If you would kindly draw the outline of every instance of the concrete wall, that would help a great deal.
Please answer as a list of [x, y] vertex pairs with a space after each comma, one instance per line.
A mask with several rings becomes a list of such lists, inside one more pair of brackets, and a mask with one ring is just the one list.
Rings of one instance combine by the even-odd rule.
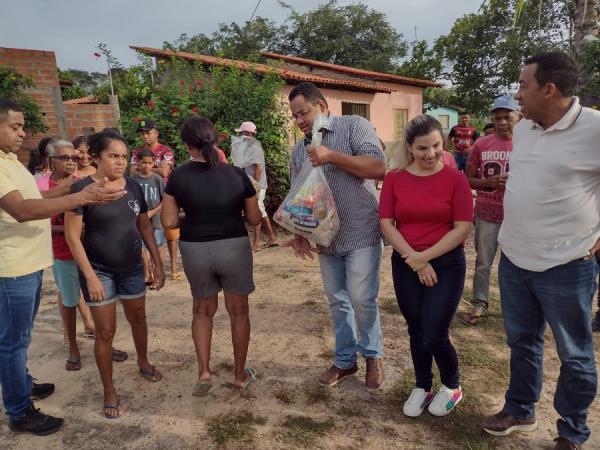
[[430, 109], [426, 111], [427, 114], [437, 118], [441, 115], [445, 115], [449, 116], [449, 128], [444, 128], [444, 132], [447, 134], [453, 126], [458, 125], [458, 111], [454, 109], [450, 108], [442, 107], [437, 107], [439, 108]]

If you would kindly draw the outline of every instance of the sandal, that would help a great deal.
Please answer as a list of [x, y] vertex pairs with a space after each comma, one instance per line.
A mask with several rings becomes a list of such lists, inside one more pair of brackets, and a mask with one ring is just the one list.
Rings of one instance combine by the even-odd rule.
[[95, 331], [84, 331], [83, 335], [85, 338], [94, 339], [95, 339], [96, 335], [95, 336]]
[[[125, 410], [121, 410], [120, 407], [120, 399], [118, 399], [116, 403], [114, 405], [107, 403], [106, 402], [103, 406], [104, 410], [104, 414], [107, 419], [118, 419], [124, 414]], [[106, 410], [114, 410], [118, 413], [114, 415], [112, 415], [108, 414]]]
[[248, 375], [247, 379], [242, 385], [238, 386], [233, 386], [237, 389], [244, 390], [248, 389], [251, 384], [255, 381], [257, 376], [257, 372], [254, 369], [250, 368], [246, 368], [245, 370]]
[[483, 315], [483, 309], [479, 306], [472, 306], [468, 313], [464, 314], [461, 319], [461, 322], [466, 325], [471, 326], [476, 325], [480, 320]]
[[183, 274], [180, 272], [175, 272], [171, 274], [171, 280], [174, 281], [179, 281], [183, 279]]
[[80, 357], [75, 358], [73, 359], [69, 357], [66, 362], [65, 367], [66, 371], [77, 371], [81, 369], [81, 362]]
[[201, 380], [203, 381], [198, 381], [195, 385], [193, 390], [192, 395], [198, 397], [204, 397], [208, 395], [211, 390], [212, 390], [213, 386], [212, 382], [209, 380]]
[[122, 362], [128, 359], [128, 355], [126, 352], [113, 348], [112, 351], [112, 360], [116, 362]]
[[145, 379], [152, 382], [157, 382], [161, 380], [162, 380], [162, 375], [159, 371], [155, 369], [155, 366], [152, 366], [151, 370], [144, 369], [140, 367], [139, 370], [141, 376]]

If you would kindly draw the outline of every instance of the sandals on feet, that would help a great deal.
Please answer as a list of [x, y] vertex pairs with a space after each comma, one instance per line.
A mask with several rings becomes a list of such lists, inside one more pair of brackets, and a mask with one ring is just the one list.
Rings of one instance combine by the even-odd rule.
[[[107, 403], [106, 402], [103, 406], [104, 410], [104, 414], [107, 419], [117, 419], [121, 417], [124, 413], [125, 411], [124, 409], [120, 409], [120, 399], [118, 399], [116, 403], [114, 405]], [[112, 410], [116, 411], [116, 415], [111, 415], [107, 413], [107, 410]]]
[[213, 386], [212, 382], [209, 380], [201, 380], [203, 381], [198, 381], [195, 385], [193, 390], [192, 395], [198, 397], [204, 397], [208, 395], [211, 390], [212, 390]]
[[155, 366], [152, 366], [150, 370], [141, 368], [141, 366], [139, 369], [140, 375], [145, 379], [152, 382], [157, 382], [161, 380], [162, 380], [162, 375], [159, 371], [155, 369]]
[[468, 313], [464, 314], [461, 319], [462, 323], [469, 326], [476, 325], [480, 320], [483, 315], [483, 308], [476, 306], [472, 306]]
[[245, 382], [241, 385], [239, 386], [235, 386], [236, 389], [244, 390], [248, 389], [251, 384], [256, 380], [257, 373], [254, 369], [250, 368], [246, 368], [245, 370], [248, 375], [248, 377]]
[[183, 274], [180, 272], [175, 272], [171, 274], [171, 280], [174, 281], [179, 281], [183, 279]]
[[113, 348], [112, 351], [112, 360], [116, 362], [122, 362], [128, 359], [128, 355], [126, 352]]
[[69, 357], [66, 362], [65, 369], [68, 371], [77, 371], [81, 369], [81, 362], [80, 357], [75, 358], [71, 358]]

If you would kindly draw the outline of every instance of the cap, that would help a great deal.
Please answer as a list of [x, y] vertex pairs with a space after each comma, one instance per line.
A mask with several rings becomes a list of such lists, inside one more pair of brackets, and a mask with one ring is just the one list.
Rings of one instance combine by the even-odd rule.
[[249, 122], [242, 122], [242, 123], [239, 128], [235, 128], [235, 132], [245, 132], [256, 133], [256, 126], [253, 122], [247, 121]]
[[517, 102], [512, 95], [504, 95], [494, 99], [493, 107], [492, 108], [492, 112], [498, 109], [505, 109], [513, 111], [518, 111], [519, 107]]
[[156, 129], [156, 123], [152, 120], [145, 119], [140, 122], [139, 123], [138, 131], [149, 131], [153, 129]]

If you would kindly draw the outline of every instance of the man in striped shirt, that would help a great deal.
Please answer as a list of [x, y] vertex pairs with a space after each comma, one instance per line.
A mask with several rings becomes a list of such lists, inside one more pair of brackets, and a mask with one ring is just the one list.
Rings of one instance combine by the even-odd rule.
[[[357, 352], [366, 358], [366, 386], [370, 389], [378, 389], [383, 381], [381, 330], [377, 299], [379, 284], [379, 271], [382, 247], [378, 216], [378, 201], [368, 185], [372, 179], [383, 179], [385, 172], [384, 155], [374, 129], [367, 120], [359, 116], [334, 116], [329, 114], [327, 102], [317, 87], [311, 83], [301, 83], [294, 88], [289, 95], [291, 114], [306, 137], [293, 147], [291, 161], [292, 183], [303, 165], [322, 166], [326, 177], [334, 196], [340, 220], [340, 231], [328, 248], [319, 248], [319, 260], [325, 291], [329, 301], [335, 339], [335, 355], [332, 367], [322, 374], [319, 381], [322, 385], [333, 386], [346, 377], [358, 372]], [[323, 134], [322, 146], [310, 147], [313, 122], [319, 113], [329, 117], [328, 124], [321, 130]], [[304, 238], [297, 235], [289, 244], [293, 249], [296, 256], [313, 258], [312, 252], [317, 250]]]

